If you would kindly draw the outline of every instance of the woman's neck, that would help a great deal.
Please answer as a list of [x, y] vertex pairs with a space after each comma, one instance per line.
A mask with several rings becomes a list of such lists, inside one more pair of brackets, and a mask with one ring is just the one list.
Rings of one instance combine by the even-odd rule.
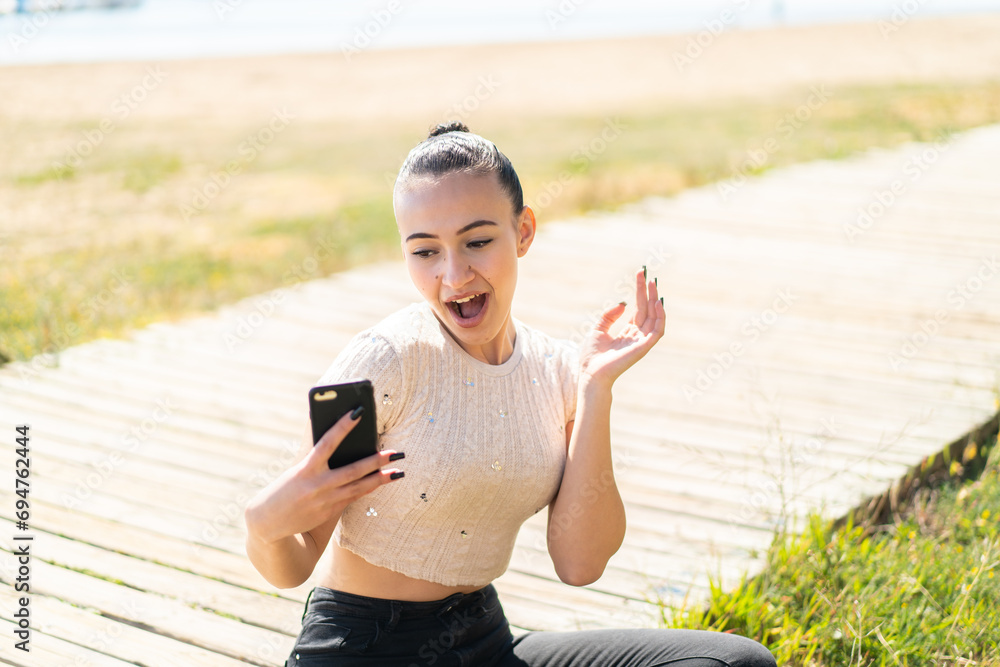
[[457, 338], [447, 326], [442, 325], [445, 330], [459, 346], [471, 356], [479, 361], [492, 365], [499, 365], [504, 363], [512, 356], [516, 340], [516, 328], [509, 313], [508, 313], [503, 326], [497, 336], [483, 344], [469, 344]]

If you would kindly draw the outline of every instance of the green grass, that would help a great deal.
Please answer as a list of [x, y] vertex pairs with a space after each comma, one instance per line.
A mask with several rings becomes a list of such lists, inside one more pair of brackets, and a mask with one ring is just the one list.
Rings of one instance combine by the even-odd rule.
[[385, 258], [397, 235], [390, 211], [379, 202], [349, 206], [332, 215], [270, 220], [250, 227], [238, 244], [234, 241], [222, 247], [191, 248], [181, 244], [134, 242], [110, 254], [94, 248], [64, 251], [21, 263], [16, 272], [0, 267], [0, 319], [3, 323], [2, 348], [51, 354], [93, 338], [118, 336], [123, 331], [165, 319], [177, 318], [192, 312], [208, 311], [241, 298], [332, 273], [354, 265]]
[[725, 591], [713, 581], [708, 605], [664, 606], [664, 624], [671, 627], [730, 631], [759, 640], [775, 654], [779, 665], [811, 667], [961, 665], [1000, 665], [1000, 453], [1000, 447], [982, 448], [989, 458], [980, 478], [960, 483], [953, 480], [936, 487], [922, 486], [895, 521], [882, 525], [856, 525], [850, 520], [839, 528], [813, 515], [803, 535], [776, 536], [760, 575], [743, 579], [735, 589]]
[[[317, 121], [296, 122], [233, 179], [233, 185], [192, 218], [181, 220], [180, 209], [234, 153], [248, 129], [238, 124], [190, 138], [193, 129], [170, 121], [122, 126], [78, 167], [62, 169], [53, 166], [94, 122], [83, 119], [71, 126], [11, 128], [11, 137], [31, 137], [32, 143], [9, 147], [20, 159], [0, 168], [0, 187], [9, 187], [34, 211], [58, 210], [67, 201], [73, 208], [12, 232], [0, 231], [0, 358], [23, 359], [103, 336], [115, 337], [148, 323], [206, 312], [237, 299], [289, 284], [290, 277], [312, 278], [376, 259], [398, 256], [398, 241], [391, 209], [391, 180], [408, 150], [422, 137], [422, 124], [409, 131], [336, 127]], [[470, 119], [472, 129], [494, 139], [519, 170], [528, 203], [535, 205], [540, 222], [595, 209], [610, 209], [648, 195], [666, 195], [727, 178], [771, 136], [781, 144], [754, 173], [796, 162], [840, 158], [874, 147], [893, 147], [907, 141], [933, 140], [945, 133], [1000, 121], [1000, 82], [975, 85], [937, 85], [830, 89], [830, 99], [788, 137], [778, 129], [781, 119], [805, 103], [809, 91], [791, 91], [782, 100], [738, 100], [646, 110], [619, 115], [620, 130], [598, 150], [587, 154], [610, 120], [601, 116]], [[116, 275], [132, 276], [131, 282], [105, 299]], [[83, 228], [76, 234], [61, 233], [67, 223]]]
[[122, 185], [123, 188], [139, 193], [146, 192], [172, 175], [181, 171], [182, 161], [179, 155], [152, 153], [129, 156], [114, 168], [114, 173], [124, 173]]
[[28, 187], [51, 181], [59, 181], [71, 178], [75, 175], [76, 171], [72, 166], [62, 164], [58, 165], [51, 165], [34, 172], [19, 174], [12, 179], [14, 184], [23, 187]]

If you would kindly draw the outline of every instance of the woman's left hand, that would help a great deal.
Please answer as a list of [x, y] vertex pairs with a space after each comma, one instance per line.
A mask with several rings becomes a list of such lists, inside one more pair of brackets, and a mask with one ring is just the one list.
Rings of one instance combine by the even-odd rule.
[[627, 325], [613, 337], [608, 330], [626, 310], [626, 303], [620, 303], [605, 311], [596, 325], [580, 345], [581, 381], [587, 379], [611, 386], [617, 378], [646, 354], [663, 335], [665, 327], [664, 307], [658, 295], [655, 280], [646, 281], [643, 270], [639, 270], [636, 276], [636, 312]]

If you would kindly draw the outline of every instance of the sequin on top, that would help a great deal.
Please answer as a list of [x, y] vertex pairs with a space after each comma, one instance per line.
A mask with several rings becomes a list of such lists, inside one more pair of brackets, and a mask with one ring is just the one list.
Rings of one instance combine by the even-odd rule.
[[448, 585], [486, 585], [506, 571], [520, 524], [549, 503], [557, 492], [566, 458], [565, 423], [575, 418], [578, 356], [573, 344], [557, 340], [514, 319], [516, 336], [512, 355], [502, 364], [492, 366], [472, 357], [458, 345], [424, 301], [395, 312], [377, 325], [355, 336], [316, 384], [329, 384], [356, 378], [369, 378], [378, 397], [390, 396], [389, 402], [377, 401], [376, 420], [380, 447], [406, 451], [406, 458], [396, 463], [406, 477], [382, 486], [346, 507], [333, 536], [339, 544], [373, 563], [413, 577]]

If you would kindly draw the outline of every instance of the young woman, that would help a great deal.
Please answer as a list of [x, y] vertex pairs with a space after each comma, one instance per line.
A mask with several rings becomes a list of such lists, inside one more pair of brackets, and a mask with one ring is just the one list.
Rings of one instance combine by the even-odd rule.
[[625, 302], [608, 309], [578, 349], [529, 327], [510, 315], [519, 261], [533, 243], [537, 224], [510, 161], [489, 141], [454, 123], [437, 128], [409, 153], [394, 186], [394, 209], [409, 275], [425, 301], [407, 307], [353, 338], [316, 385], [368, 377], [375, 387], [380, 453], [331, 471], [326, 461], [359, 418], [346, 414], [313, 447], [307, 435], [300, 460], [253, 499], [246, 509], [248, 557], [267, 580], [281, 589], [304, 584], [329, 544], [331, 565], [307, 599], [302, 628], [286, 666], [543, 666], [774, 666], [774, 660], [762, 646], [746, 638], [720, 633], [649, 629], [531, 633], [513, 638], [492, 582], [507, 569], [519, 527], [530, 515], [548, 507], [547, 547], [559, 578], [578, 587], [598, 580], [625, 534], [625, 512], [613, 475], [609, 425], [613, 381], [648, 352], [664, 333], [665, 315], [655, 282], [636, 272], [636, 310], [628, 325], [613, 337], [608, 330], [626, 309]]

